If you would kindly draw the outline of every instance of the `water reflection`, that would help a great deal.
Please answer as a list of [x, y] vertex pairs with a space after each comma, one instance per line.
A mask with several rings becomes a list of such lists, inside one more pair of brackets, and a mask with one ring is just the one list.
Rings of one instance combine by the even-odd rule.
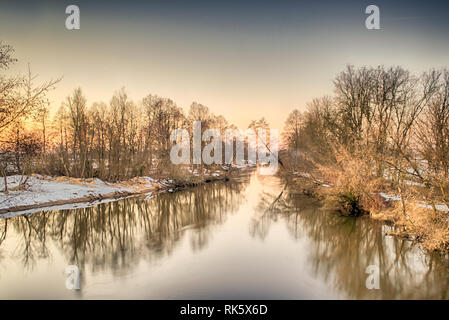
[[[261, 176], [252, 173], [235, 182], [218, 182], [179, 192], [161, 194], [150, 199], [132, 198], [81, 209], [50, 211], [0, 220], [0, 297], [63, 298], [247, 298], [342, 298], [411, 299], [418, 298], [447, 299], [449, 291], [448, 259], [437, 255], [429, 255], [407, 241], [385, 235], [387, 227], [381, 223], [362, 218], [356, 219], [321, 211], [319, 202], [297, 192], [291, 185], [275, 177]], [[65, 277], [63, 272], [68, 265], [77, 265], [81, 271], [81, 291], [73, 294], [64, 287]], [[368, 265], [378, 265], [380, 272], [380, 290], [368, 290], [364, 284], [368, 276], [365, 272]]]
[[[449, 277], [448, 258], [437, 254], [428, 254], [412, 243], [387, 235], [388, 226], [379, 221], [373, 221], [368, 218], [350, 218], [341, 216], [337, 213], [323, 212], [315, 201], [304, 195], [300, 194], [287, 183], [282, 189], [263, 193], [258, 204], [256, 211], [261, 212], [257, 218], [252, 221], [251, 234], [264, 238], [268, 232], [270, 224], [281, 218], [285, 221], [290, 234], [296, 239], [306, 236], [310, 245], [309, 262], [316, 276], [322, 277], [324, 281], [333, 283], [333, 287], [343, 291], [348, 298], [361, 299], [447, 299], [449, 292]], [[365, 283], [369, 274], [365, 273], [366, 269], [369, 265], [375, 265], [379, 267], [380, 275], [380, 290], [367, 290]]]
[[242, 180], [237, 183], [228, 184], [219, 182], [198, 187], [191, 190], [172, 193], [163, 193], [149, 200], [130, 198], [115, 202], [104, 203], [90, 208], [56, 211], [46, 211], [27, 216], [19, 216], [8, 219], [0, 219], [0, 255], [2, 242], [6, 239], [6, 235], [10, 233], [15, 242], [15, 255], [19, 257], [24, 268], [31, 272], [38, 260], [50, 258], [49, 244], [58, 248], [58, 252], [64, 256], [68, 264], [77, 265], [82, 271], [88, 265], [94, 273], [108, 268], [115, 272], [124, 272], [136, 265], [142, 259], [152, 259], [171, 254], [186, 228], [195, 230], [190, 244], [195, 251], [204, 247], [211, 236], [210, 232], [214, 225], [224, 223], [227, 214], [234, 212], [239, 206], [243, 198], [238, 195], [246, 186], [248, 180]]

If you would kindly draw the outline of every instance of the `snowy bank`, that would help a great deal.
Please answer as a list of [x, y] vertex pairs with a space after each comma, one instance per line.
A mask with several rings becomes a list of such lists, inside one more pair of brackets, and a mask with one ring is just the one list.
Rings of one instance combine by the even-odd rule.
[[[378, 194], [383, 198], [388, 201], [400, 201], [401, 199], [401, 197], [397, 195], [389, 195], [381, 192], [381, 193]], [[435, 210], [439, 211], [448, 212], [449, 212], [449, 209], [447, 205], [443, 204], [435, 204]], [[417, 201], [416, 206], [423, 208], [429, 209], [433, 209], [433, 206], [424, 202], [418, 202]]]
[[[196, 171], [186, 167], [187, 180], [182, 179], [178, 181], [169, 178], [159, 179], [143, 176], [116, 183], [108, 183], [96, 178], [84, 179], [65, 177], [55, 177], [36, 175], [27, 176], [15, 175], [6, 177], [8, 192], [5, 192], [5, 179], [0, 176], [0, 218], [6, 218], [12, 215], [34, 213], [48, 208], [55, 209], [66, 209], [88, 207], [104, 202], [113, 201], [132, 196], [145, 195], [149, 199], [158, 191], [164, 191], [173, 192], [178, 189], [212, 181], [228, 179], [228, 175], [234, 168], [238, 171], [244, 168], [252, 168], [253, 164], [247, 164], [239, 168], [232, 166], [223, 166], [218, 170], [211, 171], [206, 170], [200, 174]], [[196, 179], [189, 179], [189, 175]]]
[[147, 177], [142, 177], [136, 178], [120, 183], [107, 183], [97, 179], [80, 179], [64, 177], [45, 177], [38, 175], [34, 175], [26, 177], [19, 175], [7, 176], [8, 192], [4, 192], [5, 188], [5, 179], [1, 177], [0, 184], [0, 203], [0, 214], [12, 211], [17, 211], [50, 206], [81, 202], [92, 202], [101, 200], [105, 198], [117, 198], [136, 193], [150, 192], [158, 188], [157, 180]]

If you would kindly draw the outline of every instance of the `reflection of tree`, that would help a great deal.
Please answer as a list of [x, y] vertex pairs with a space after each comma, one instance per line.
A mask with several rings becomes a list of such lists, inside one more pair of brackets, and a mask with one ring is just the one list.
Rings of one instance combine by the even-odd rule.
[[[46, 236], [47, 232], [46, 228], [48, 216], [48, 213], [42, 213], [37, 221], [28, 216], [24, 216], [12, 223], [17, 234], [21, 235], [23, 240], [18, 243], [18, 251], [22, 260], [22, 263], [27, 267], [32, 268], [37, 258], [44, 258], [48, 257], [48, 250], [46, 244]], [[8, 220], [5, 220], [5, 229], [8, 224]]]
[[[284, 219], [287, 223], [288, 229], [295, 238], [305, 235], [311, 240], [310, 255], [311, 263], [314, 273], [329, 282], [333, 282], [336, 288], [342, 291], [350, 298], [362, 299], [367, 298], [400, 299], [430, 298], [434, 299], [449, 298], [449, 284], [447, 262], [447, 258], [443, 261], [441, 257], [437, 255], [423, 253], [418, 247], [406, 241], [396, 238], [384, 236], [388, 227], [382, 223], [365, 218], [350, 218], [341, 216], [337, 214], [321, 211], [317, 202], [296, 192], [288, 186], [286, 190], [263, 194], [256, 211], [263, 212], [261, 216], [253, 221], [251, 231], [252, 235], [263, 236], [267, 234], [270, 222], [280, 218]], [[365, 285], [368, 274], [364, 272], [369, 265], [379, 265], [380, 277], [380, 290], [368, 290]]]
[[[281, 216], [290, 220], [297, 221], [298, 214], [307, 210], [315, 210], [317, 207], [317, 203], [310, 198], [302, 194], [295, 193], [291, 188], [289, 184], [285, 184], [282, 190], [275, 193], [271, 193], [266, 191], [262, 192], [259, 202], [256, 208], [256, 212], [261, 214], [255, 216], [251, 221], [250, 232], [252, 236], [258, 236], [263, 239], [267, 235], [271, 221], [276, 221]], [[297, 224], [294, 223], [292, 232], [297, 233]]]
[[6, 219], [0, 219], [0, 263], [3, 259], [2, 246], [3, 241], [6, 239], [8, 222]]
[[0, 246], [5, 239], [7, 234], [7, 220], [0, 220]]
[[36, 259], [49, 257], [49, 242], [58, 248], [66, 258], [68, 264], [74, 264], [83, 270], [88, 264], [93, 272], [110, 267], [113, 272], [120, 272], [136, 265], [141, 258], [151, 259], [170, 254], [186, 229], [193, 229], [191, 241], [193, 249], [200, 249], [207, 243], [211, 226], [223, 222], [227, 213], [235, 211], [240, 205], [243, 198], [239, 194], [246, 185], [242, 183], [230, 183], [218, 182], [175, 193], [163, 193], [149, 200], [131, 198], [102, 204], [88, 208], [58, 211], [50, 211], [0, 220], [4, 229], [0, 236], [6, 237], [6, 229], [10, 231], [9, 236], [18, 238], [21, 258], [25, 266], [32, 268]]

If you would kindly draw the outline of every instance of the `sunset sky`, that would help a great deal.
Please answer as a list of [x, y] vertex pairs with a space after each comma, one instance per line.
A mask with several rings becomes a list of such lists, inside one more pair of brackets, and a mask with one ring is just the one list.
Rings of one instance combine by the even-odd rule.
[[[125, 86], [131, 98], [137, 103], [149, 93], [171, 98], [186, 111], [193, 100], [209, 106], [214, 113], [223, 115], [238, 127], [245, 128], [251, 120], [265, 116], [273, 127], [281, 129], [289, 112], [296, 108], [302, 109], [314, 97], [332, 93], [332, 78], [348, 64], [361, 65], [399, 65], [418, 73], [431, 68], [449, 67], [449, 1], [322, 1], [278, 2], [249, 1], [244, 4], [231, 1], [211, 2], [164, 1], [164, 4], [154, 2], [106, 1], [46, 1], [29, 4], [25, 1], [0, 2], [0, 40], [14, 47], [19, 61], [10, 71], [14, 73], [25, 72], [28, 62], [42, 80], [64, 76], [63, 80], [51, 94], [52, 108], [56, 109], [65, 97], [80, 85], [90, 103], [101, 100], [108, 103], [114, 91]], [[81, 12], [81, 29], [70, 31], [65, 28], [65, 7], [70, 4], [77, 4]], [[365, 25], [365, 8], [371, 4], [379, 5], [381, 30], [366, 30]]]

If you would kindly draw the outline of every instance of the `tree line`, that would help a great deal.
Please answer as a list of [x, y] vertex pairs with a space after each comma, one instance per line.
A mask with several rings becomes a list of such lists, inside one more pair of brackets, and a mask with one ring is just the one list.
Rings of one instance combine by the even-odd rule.
[[284, 135], [288, 156], [289, 169], [293, 172], [308, 172], [317, 180], [331, 182], [333, 194], [341, 198], [351, 199], [368, 208], [372, 207], [376, 202], [372, 193], [376, 191], [389, 190], [401, 195], [402, 199], [412, 197], [428, 200], [433, 204], [444, 203], [449, 206], [449, 73], [447, 69], [433, 70], [417, 75], [401, 67], [359, 67], [349, 66], [333, 80], [334, 94], [315, 99], [308, 105], [305, 111], [294, 110], [289, 115], [285, 125]]
[[[48, 94], [61, 79], [53, 80], [35, 85], [36, 77], [29, 73], [28, 77], [0, 75], [0, 165], [3, 176], [18, 173], [24, 175], [35, 173], [85, 178], [97, 177], [104, 180], [115, 181], [150, 174], [182, 174], [170, 162], [170, 150], [175, 142], [171, 140], [171, 133], [178, 128], [186, 129], [192, 135], [192, 123], [200, 120], [202, 132], [210, 128], [217, 129], [224, 138], [226, 129], [238, 129], [222, 116], [215, 114], [206, 106], [194, 101], [186, 113], [171, 99], [149, 94], [137, 103], [130, 99], [124, 87], [116, 91], [108, 103], [96, 102], [89, 104], [81, 88], [77, 88], [64, 100], [54, 116], [50, 116]], [[0, 44], [0, 69], [5, 70], [18, 60], [13, 57], [14, 50], [11, 46]], [[263, 118], [250, 123], [249, 128], [255, 129], [269, 127], [267, 121]], [[202, 173], [203, 164], [199, 166]]]

